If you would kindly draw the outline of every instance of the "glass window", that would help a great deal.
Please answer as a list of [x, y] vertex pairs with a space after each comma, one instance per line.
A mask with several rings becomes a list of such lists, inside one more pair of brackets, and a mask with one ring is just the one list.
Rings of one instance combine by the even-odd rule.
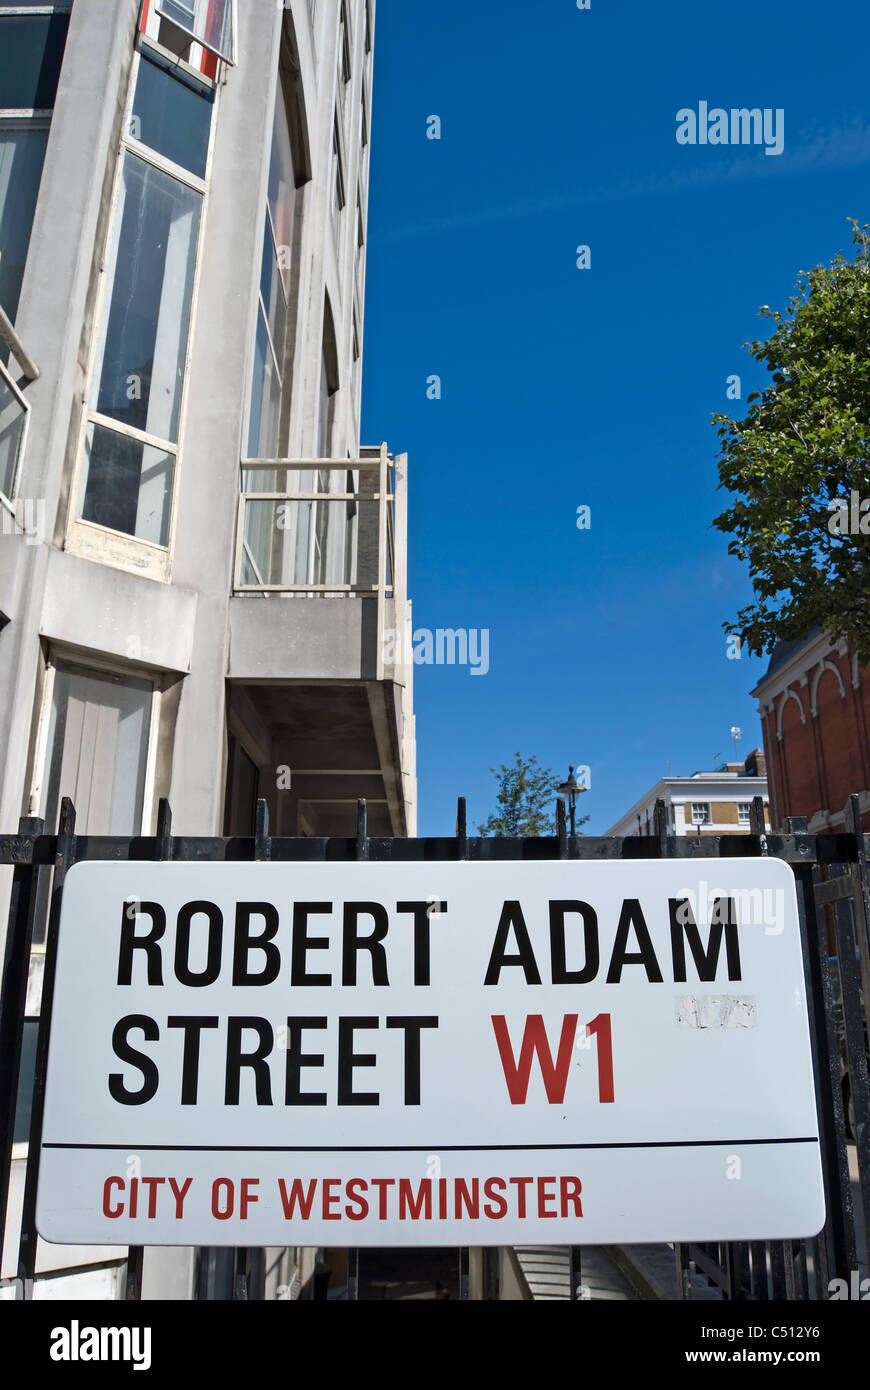
[[[252, 458], [279, 457], [289, 288], [292, 258], [291, 251], [295, 210], [295, 176], [283, 93], [279, 90], [273, 127], [267, 209], [265, 220], [248, 446], [248, 456]], [[273, 481], [266, 474], [258, 474], [248, 481], [256, 488], [270, 487]]]
[[[186, 35], [230, 63], [234, 62], [233, 0], [156, 0], [156, 12]], [[161, 42], [166, 42], [172, 37], [161, 32]]]
[[200, 177], [205, 177], [214, 96], [210, 90], [166, 69], [143, 55], [140, 63], [133, 103], [130, 131], [131, 136]]
[[17, 309], [41, 178], [49, 128], [47, 119], [4, 120], [0, 116], [0, 302], [9, 317], [14, 320]]
[[149, 681], [84, 671], [58, 663], [54, 678], [43, 815], [50, 826], [56, 824], [62, 797], [70, 797], [75, 805], [79, 833], [103, 835], [134, 835], [141, 834], [153, 688]]
[[345, 205], [346, 200], [339, 131], [336, 123], [333, 136], [333, 173], [332, 184], [333, 214], [334, 224], [338, 225], [340, 214]]
[[738, 803], [738, 820], [739, 824], [749, 824], [751, 815], [751, 803]]
[[289, 129], [282, 94], [279, 94], [275, 115], [270, 166], [268, 202], [276, 254], [284, 285], [285, 291], [289, 291], [290, 271], [290, 250], [292, 245], [296, 190], [295, 175]]
[[281, 382], [269, 340], [269, 335], [262, 313], [259, 314], [255, 351], [255, 365], [248, 450], [250, 458], [274, 458], [278, 456], [278, 436], [280, 420]]
[[0, 303], [13, 321], [18, 304], [48, 138], [49, 114], [54, 105], [70, 15], [7, 15], [0, 15]]
[[269, 335], [277, 362], [282, 371], [287, 329], [287, 302], [284, 291], [284, 284], [268, 224], [265, 230], [263, 257], [261, 269], [261, 308], [268, 327]]
[[342, 1], [340, 16], [339, 49], [340, 71], [340, 80], [342, 111], [344, 111], [348, 88], [352, 75], [352, 62], [347, 7], [343, 0]]
[[125, 159], [122, 193], [109, 269], [109, 293], [91, 408], [103, 415], [166, 440], [177, 441], [202, 195], [130, 154]]
[[87, 428], [81, 519], [163, 547], [169, 544], [172, 495], [175, 467], [175, 455], [137, 439], [91, 422]]
[[0, 15], [0, 108], [26, 110], [47, 110], [53, 108], [64, 51], [69, 20], [68, 14], [24, 16]]
[[692, 803], [692, 820], [694, 825], [702, 825], [710, 823], [711, 817], [709, 803]]
[[14, 501], [20, 461], [24, 443], [28, 414], [28, 408], [25, 398], [15, 384], [4, 366], [0, 362], [0, 494], [9, 504]]

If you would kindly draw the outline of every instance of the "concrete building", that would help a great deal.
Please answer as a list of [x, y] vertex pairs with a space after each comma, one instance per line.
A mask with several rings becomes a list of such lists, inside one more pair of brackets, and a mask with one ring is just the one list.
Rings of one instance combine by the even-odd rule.
[[[417, 832], [412, 667], [400, 664], [405, 645], [384, 640], [411, 622], [406, 587], [406, 459], [359, 441], [372, 87], [374, 0], [62, 0], [54, 4], [0, 5], [0, 300], [7, 353], [0, 374], [0, 826], [11, 832], [25, 815], [56, 823], [61, 797], [73, 797], [79, 834], [153, 834], [159, 797], [170, 798], [176, 834], [251, 834], [257, 796], [267, 799], [275, 836], [352, 835], [358, 798], [368, 800], [370, 834], [412, 836]], [[76, 1296], [117, 1296], [124, 1253], [42, 1249], [39, 1269], [47, 1277], [76, 1266]], [[159, 1296], [191, 1296], [196, 1260], [148, 1252], [144, 1287]], [[42, 963], [36, 950], [29, 1012], [37, 1012]], [[277, 1251], [270, 1288], [288, 1276]]]
[[817, 631], [802, 641], [780, 642], [773, 651], [766, 675], [753, 692], [759, 703], [770, 777], [773, 812], [777, 826], [789, 816], [808, 818], [810, 831], [844, 830], [846, 801], [854, 793], [859, 794], [865, 828], [870, 827], [870, 704], [870, 670], [861, 667], [845, 642], [832, 643], [826, 635]]
[[665, 778], [656, 783], [606, 834], [610, 836], [651, 836], [654, 832], [654, 816], [657, 800], [663, 800], [667, 810], [669, 834], [678, 836], [719, 835], [749, 833], [751, 804], [760, 795], [765, 803], [767, 824], [770, 829], [768, 793], [765, 759], [762, 749], [756, 749], [748, 755], [744, 763], [729, 763], [712, 772], [696, 772], [690, 777]]

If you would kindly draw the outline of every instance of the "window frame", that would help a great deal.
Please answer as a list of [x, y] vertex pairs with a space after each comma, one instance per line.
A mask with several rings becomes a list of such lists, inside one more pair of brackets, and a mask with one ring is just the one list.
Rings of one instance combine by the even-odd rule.
[[[24, 412], [24, 419], [18, 447], [10, 494], [8, 496], [0, 487], [0, 509], [15, 517], [31, 420], [31, 406], [22, 389], [0, 357], [0, 376]], [[19, 125], [23, 128], [44, 128], [46, 132], [46, 147], [50, 136], [55, 107], [49, 108], [0, 108], [0, 127]], [[5, 18], [44, 16], [48, 18], [62, 14], [71, 15], [73, 0], [55, 0], [55, 2], [29, 6], [0, 4], [0, 23]], [[16, 360], [14, 350], [10, 348], [10, 360]], [[25, 370], [24, 380], [26, 385], [31, 384]], [[34, 208], [34, 222], [38, 203], [37, 191], [37, 204]]]
[[332, 152], [330, 164], [329, 197], [329, 218], [333, 231], [336, 252], [340, 258], [343, 241], [344, 226], [346, 220], [343, 215], [348, 205], [347, 165], [343, 125], [340, 110], [336, 107], [333, 124]]
[[737, 802], [737, 816], [738, 824], [749, 826], [751, 822], [752, 802]]
[[[301, 184], [294, 139], [293, 118], [290, 95], [285, 82], [282, 64], [279, 59], [274, 112], [269, 129], [269, 142], [266, 160], [265, 223], [276, 258], [277, 275], [283, 297], [285, 314], [285, 338], [283, 356], [279, 359], [272, 333], [268, 310], [262, 295], [262, 272], [258, 270], [252, 333], [252, 349], [248, 375], [250, 381], [244, 418], [244, 456], [249, 456], [249, 441], [253, 421], [254, 373], [256, 362], [256, 341], [261, 320], [265, 326], [267, 346], [281, 391], [279, 399], [279, 436], [277, 448], [281, 448], [281, 424], [285, 403], [285, 393], [290, 389], [292, 409], [292, 360], [295, 355], [290, 342], [294, 326], [291, 322], [291, 295], [295, 282], [293, 273], [299, 249], [297, 244], [300, 213], [300, 199], [304, 197], [306, 177]], [[274, 147], [276, 117], [279, 103], [287, 126], [291, 161], [294, 178], [294, 206], [291, 230], [291, 263], [285, 281], [278, 254], [280, 246], [269, 197], [269, 185], [272, 151]], [[257, 455], [262, 457], [261, 447]]]
[[[279, 268], [287, 311], [284, 359], [279, 365], [278, 377], [282, 386], [278, 450], [290, 447], [296, 415], [301, 408], [295, 389], [301, 326], [300, 288], [304, 280], [303, 257], [310, 237], [311, 189], [313, 183], [306, 94], [301, 83], [301, 69], [290, 9], [285, 11], [275, 80], [274, 101], [262, 156], [265, 169], [262, 187], [262, 204], [266, 208], [268, 228], [275, 248], [279, 245], [269, 200], [270, 154], [274, 138], [275, 112], [280, 101], [289, 134], [291, 160], [294, 176], [294, 209], [287, 284]], [[257, 335], [261, 317], [269, 324], [261, 291], [261, 268], [258, 260], [249, 311], [249, 345], [246, 372], [248, 382], [243, 422], [241, 459], [247, 458], [253, 415]], [[246, 491], [245, 475], [242, 469], [239, 476], [241, 494]], [[275, 360], [274, 346], [268, 333], [273, 364]], [[241, 526], [239, 544], [244, 543], [245, 531]], [[311, 4], [306, 7], [314, 22]]]
[[[231, 67], [237, 66], [238, 33], [238, 0], [229, 0], [231, 19], [231, 30], [229, 56], [208, 43], [203, 37], [195, 35], [192, 30], [181, 24], [173, 17], [166, 14], [162, 8], [164, 0], [152, 0], [155, 13], [163, 20], [173, 25], [181, 32], [189, 36], [192, 42], [218, 59], [219, 63], [224, 63]], [[190, 2], [195, 6], [196, 0]]]
[[[691, 802], [692, 825], [695, 827], [703, 826], [712, 824], [712, 804], [708, 801], [706, 802]], [[699, 820], [696, 813], [699, 810], [703, 811], [704, 818]]]
[[350, 11], [346, 0], [340, 0], [338, 52], [338, 74], [339, 100], [342, 110], [342, 117], [346, 118], [348, 97], [353, 79], [353, 61], [352, 34], [350, 26]]
[[[56, 15], [72, 15], [73, 0], [51, 0], [37, 5], [17, 5], [0, 3], [0, 24], [4, 18], [46, 17], [50, 18]], [[44, 124], [49, 142], [51, 127], [55, 107], [50, 108], [0, 108], [0, 122], [18, 122], [30, 124]], [[38, 203], [38, 192], [37, 203], [34, 209], [34, 222]], [[62, 73], [63, 57], [60, 64]], [[55, 105], [57, 97], [57, 89], [55, 95]], [[42, 177], [42, 169], [40, 175], [40, 184]]]
[[[265, 228], [268, 232], [271, 246], [275, 252], [275, 258], [277, 281], [283, 304], [285, 329], [285, 340], [284, 351], [280, 360], [273, 335], [269, 310], [264, 300], [262, 286], [262, 275], [258, 284], [257, 299], [257, 315], [254, 333], [258, 332], [261, 321], [265, 330], [267, 348], [280, 389], [279, 396], [279, 435], [280, 433], [280, 404], [283, 398], [286, 369], [286, 336], [289, 331], [289, 313], [290, 303], [277, 252], [278, 243], [270, 206], [267, 198], [266, 207]], [[249, 403], [249, 421], [246, 439], [250, 436], [253, 401]], [[280, 438], [276, 448], [276, 456], [280, 446]], [[261, 450], [257, 456], [262, 456]]]
[[[53, 644], [44, 659], [36, 742], [29, 800], [31, 814], [38, 816], [43, 806], [52, 753], [48, 745], [56, 675], [59, 665], [67, 672], [87, 678], [106, 676], [114, 677], [121, 681], [131, 678], [149, 683], [152, 687], [142, 800], [142, 809], [134, 835], [145, 836], [150, 835], [154, 814], [153, 806], [155, 789], [163, 687], [163, 679], [159, 672], [136, 663], [126, 664], [89, 652], [86, 661], [82, 661], [81, 654], [60, 644]], [[44, 954], [45, 943], [33, 943], [33, 953]]]
[[[214, 100], [204, 176], [200, 178], [136, 138], [130, 132], [138, 75], [142, 61], [149, 61], [149, 49], [158, 63], [166, 66], [166, 52], [147, 35], [138, 34], [130, 75], [122, 128], [115, 159], [115, 169], [105, 237], [101, 251], [99, 277], [88, 356], [87, 385], [82, 404], [75, 468], [73, 472], [66, 532], [67, 547], [75, 554], [168, 583], [178, 524], [178, 504], [189, 401], [190, 374], [203, 268], [203, 255], [218, 116], [219, 84], [179, 60], [185, 74], [213, 91]], [[124, 170], [128, 154], [198, 193], [202, 200], [195, 252], [188, 332], [183, 363], [177, 439], [174, 443], [107, 417], [90, 406], [111, 287], [110, 256], [114, 236], [120, 233], [117, 223], [123, 186]], [[124, 533], [80, 517], [87, 436], [90, 426], [100, 426], [175, 458], [168, 535], [166, 546]]]
[[7, 511], [14, 517], [16, 516], [16, 503], [18, 499], [31, 417], [31, 406], [24, 393], [0, 358], [0, 378], [10, 390], [24, 412], [24, 420], [18, 448], [15, 469], [12, 480], [11, 496], [7, 496], [0, 487], [0, 508]]

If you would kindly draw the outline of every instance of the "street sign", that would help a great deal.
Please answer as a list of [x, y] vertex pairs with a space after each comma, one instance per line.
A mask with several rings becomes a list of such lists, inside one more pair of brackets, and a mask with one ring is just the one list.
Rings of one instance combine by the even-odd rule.
[[440, 863], [79, 863], [65, 882], [49, 1058], [37, 1219], [40, 1235], [53, 1242], [131, 1245], [470, 1246], [801, 1238], [818, 1233], [825, 1215], [795, 883], [790, 869], [775, 859], [697, 861]]

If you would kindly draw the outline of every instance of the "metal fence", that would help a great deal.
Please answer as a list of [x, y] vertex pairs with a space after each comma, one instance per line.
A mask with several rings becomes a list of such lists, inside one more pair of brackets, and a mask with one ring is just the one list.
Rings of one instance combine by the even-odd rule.
[[690, 1300], [701, 1281], [728, 1300], [826, 1300], [832, 1297], [853, 1298], [870, 1271], [870, 1092], [868, 1085], [868, 1009], [870, 998], [870, 838], [863, 833], [859, 798], [853, 795], [847, 804], [845, 834], [809, 835], [805, 819], [788, 819], [781, 834], [764, 836], [759, 803], [754, 803], [752, 824], [754, 852], [784, 858], [793, 868], [797, 885], [812, 1046], [827, 1216], [824, 1230], [814, 1240], [675, 1245], [679, 1297]]
[[[334, 863], [361, 860], [401, 862], [554, 860], [611, 861], [775, 856], [791, 865], [798, 887], [827, 1210], [826, 1227], [816, 1240], [737, 1244], [687, 1244], [675, 1246], [678, 1297], [691, 1297], [701, 1278], [727, 1299], [827, 1299], [834, 1279], [842, 1279], [847, 1290], [867, 1274], [870, 1203], [870, 1091], [868, 1087], [867, 1004], [870, 999], [870, 838], [862, 832], [858, 797], [849, 802], [847, 829], [843, 834], [809, 835], [805, 822], [793, 820], [778, 834], [765, 834], [763, 801], [755, 800], [749, 834], [669, 837], [664, 803], [658, 803], [653, 836], [621, 839], [570, 836], [563, 801], [558, 803], [556, 836], [524, 840], [468, 838], [464, 800], [460, 804], [455, 837], [401, 840], [368, 838], [365, 803], [360, 803], [355, 839], [272, 839], [265, 802], [259, 802], [255, 835], [249, 838], [195, 838], [173, 835], [169, 804], [160, 802], [156, 836], [136, 838], [77, 836], [73, 804], [63, 801], [57, 834], [46, 834], [42, 821], [23, 819], [17, 835], [0, 836], [0, 866], [14, 869], [0, 1008], [0, 1256], [6, 1224], [18, 1082], [34, 945], [44, 959], [24, 1195], [17, 1261], [17, 1297], [33, 1297], [37, 1240], [35, 1216], [48, 1043], [64, 878], [72, 864], [83, 861], [177, 861], [201, 863], [258, 861]], [[263, 1298], [266, 1285], [263, 1251], [200, 1251], [197, 1297]], [[481, 1278], [484, 1298], [498, 1299], [498, 1251], [484, 1251]], [[126, 1270], [127, 1298], [141, 1297], [142, 1249], [130, 1249]], [[347, 1298], [359, 1296], [359, 1252], [350, 1252]], [[459, 1251], [459, 1297], [469, 1298], [469, 1251]]]

